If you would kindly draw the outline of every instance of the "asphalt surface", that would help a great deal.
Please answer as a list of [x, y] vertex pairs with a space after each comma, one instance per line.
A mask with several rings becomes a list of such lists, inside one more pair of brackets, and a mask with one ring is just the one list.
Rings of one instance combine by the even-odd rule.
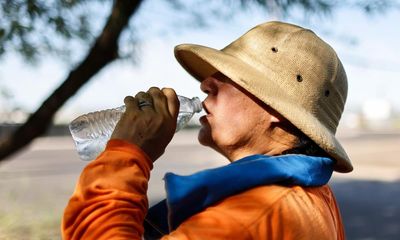
[[[0, 239], [60, 239], [59, 229], [62, 213], [82, 169], [87, 163], [79, 160], [75, 152], [72, 140], [68, 137], [39, 138], [26, 149], [0, 165]], [[380, 239], [400, 240], [400, 134], [391, 133], [385, 134], [366, 134], [360, 133], [349, 136], [343, 136], [340, 140], [352, 159], [355, 169], [353, 173], [347, 174], [335, 174], [330, 182], [340, 207], [346, 230], [347, 238], [365, 240]], [[161, 159], [155, 163], [149, 187], [149, 197], [151, 205], [164, 197], [162, 176], [167, 172], [174, 172], [180, 174], [188, 174], [202, 169], [215, 167], [226, 164], [226, 160], [221, 157], [218, 153], [198, 145], [195, 131], [183, 131], [177, 134]]]

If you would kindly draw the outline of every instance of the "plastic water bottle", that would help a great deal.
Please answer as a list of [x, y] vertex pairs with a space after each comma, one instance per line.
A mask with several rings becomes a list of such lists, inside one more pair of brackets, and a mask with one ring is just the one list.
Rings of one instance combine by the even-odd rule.
[[[105, 148], [107, 142], [110, 138], [115, 127], [125, 110], [124, 104], [123, 106], [111, 109], [93, 112], [80, 116], [71, 122], [69, 126], [69, 129], [76, 146], [79, 157], [83, 160], [91, 160], [96, 158]], [[198, 97], [191, 98], [193, 99], [177, 95], [180, 102], [179, 114], [178, 114], [176, 131], [178, 131], [186, 125], [195, 113], [202, 111], [202, 103]]]

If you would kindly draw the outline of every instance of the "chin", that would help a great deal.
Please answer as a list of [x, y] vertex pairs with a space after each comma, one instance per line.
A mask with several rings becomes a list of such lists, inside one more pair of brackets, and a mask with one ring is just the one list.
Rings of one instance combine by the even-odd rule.
[[229, 159], [225, 153], [220, 149], [213, 139], [211, 135], [211, 133], [208, 128], [201, 128], [198, 134], [198, 140], [201, 145], [212, 148], [213, 149], [223, 155]]
[[209, 132], [209, 128], [205, 128], [204, 125], [199, 131], [198, 136], [198, 140], [201, 145], [208, 146], [212, 146], [213, 144], [213, 143], [210, 131]]
[[208, 146], [208, 144], [206, 144], [210, 141], [206, 139], [209, 139], [209, 134], [206, 134], [203, 128], [202, 127], [199, 131], [198, 136], [198, 140], [201, 145]]

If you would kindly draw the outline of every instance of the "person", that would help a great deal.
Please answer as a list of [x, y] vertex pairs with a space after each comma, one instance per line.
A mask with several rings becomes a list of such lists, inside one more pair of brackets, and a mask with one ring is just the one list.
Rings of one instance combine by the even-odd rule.
[[347, 77], [341, 62], [333, 49], [312, 31], [292, 24], [274, 21], [258, 25], [221, 50], [193, 44], [178, 45], [175, 49], [175, 56], [184, 69], [200, 82], [200, 88], [207, 96], [203, 102], [206, 115], [200, 118], [201, 126], [198, 137], [200, 143], [219, 152], [231, 162], [225, 166], [204, 170], [184, 177], [170, 173], [165, 176], [166, 199], [148, 210], [147, 186], [153, 164], [164, 152], [174, 133], [179, 104], [174, 90], [169, 88], [153, 88], [125, 98], [126, 110], [105, 149], [96, 159], [85, 167], [64, 213], [62, 225], [63, 239], [295, 239], [346, 239], [339, 209], [333, 193], [327, 184], [333, 172], [352, 172], [352, 165], [345, 151], [335, 136], [347, 96]]

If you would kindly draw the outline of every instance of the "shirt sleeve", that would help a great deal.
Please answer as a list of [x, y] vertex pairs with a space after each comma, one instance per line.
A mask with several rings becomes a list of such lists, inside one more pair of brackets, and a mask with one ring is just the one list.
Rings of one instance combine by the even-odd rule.
[[144, 232], [143, 225], [143, 221], [148, 209], [148, 200], [146, 195], [150, 171], [153, 167], [152, 162], [148, 156], [137, 146], [121, 140], [110, 140], [104, 152], [95, 160], [86, 166], [83, 171], [75, 188], [75, 190], [66, 207], [62, 221], [62, 233], [63, 239], [140, 239]]

